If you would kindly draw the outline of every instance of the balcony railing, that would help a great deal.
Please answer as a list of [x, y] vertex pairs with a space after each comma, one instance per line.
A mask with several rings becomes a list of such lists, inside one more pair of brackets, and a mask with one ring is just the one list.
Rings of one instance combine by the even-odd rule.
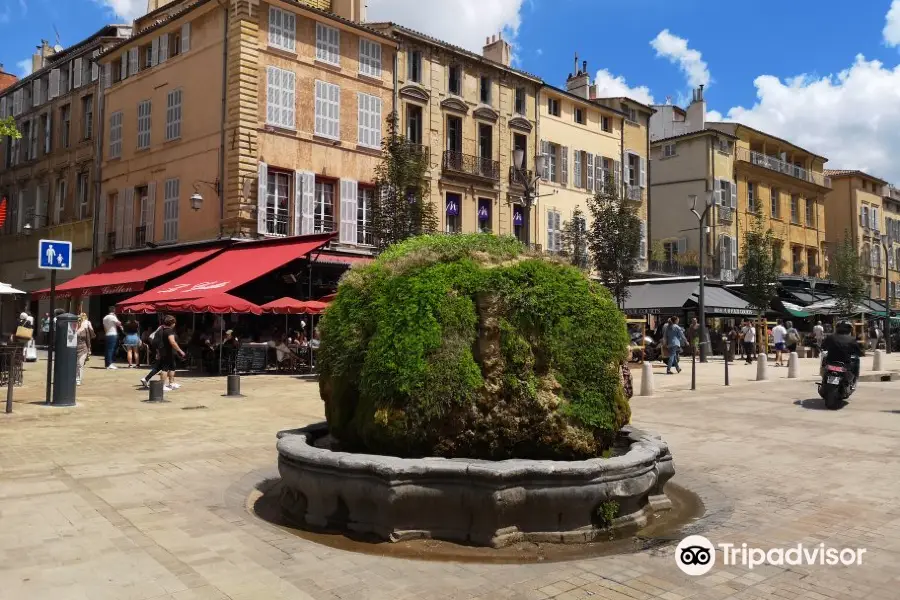
[[414, 154], [428, 156], [429, 154], [429, 146], [415, 143], [407, 140], [406, 143], [407, 148]]
[[328, 217], [324, 218], [315, 217], [314, 222], [314, 233], [330, 233], [334, 231], [334, 221], [332, 217]]
[[358, 227], [357, 232], [357, 244], [362, 245], [374, 245], [374, 235], [372, 231], [368, 229], [362, 227]]
[[509, 175], [509, 181], [510, 185], [524, 187], [534, 179], [534, 171], [518, 169], [513, 166], [510, 166]]
[[643, 202], [643, 188], [637, 186], [627, 185], [624, 194], [625, 200], [636, 202]]
[[500, 172], [499, 161], [451, 151], [445, 151], [443, 155], [442, 168], [446, 171], [483, 178], [495, 181], [499, 181], [500, 177]]
[[146, 245], [146, 241], [147, 226], [140, 226], [135, 228], [134, 237], [134, 248], [142, 248]]
[[814, 172], [779, 159], [761, 153], [738, 147], [736, 150], [736, 156], [738, 160], [749, 163], [824, 187], [831, 188], [831, 182], [830, 178], [825, 176], [821, 173]]
[[[651, 272], [681, 276], [699, 276], [700, 272], [699, 266], [696, 265], [682, 264], [676, 261], [651, 261], [649, 266]], [[711, 265], [704, 265], [704, 272], [706, 277], [715, 278], [719, 278], [722, 272], [716, 269]]]

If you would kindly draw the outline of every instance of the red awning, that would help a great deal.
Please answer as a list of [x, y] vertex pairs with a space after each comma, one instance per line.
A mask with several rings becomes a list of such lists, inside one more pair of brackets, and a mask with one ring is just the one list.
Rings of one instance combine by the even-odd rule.
[[325, 245], [333, 238], [335, 234], [323, 234], [238, 243], [215, 257], [170, 282], [121, 302], [120, 307], [137, 303], [146, 303], [156, 306], [165, 303], [209, 296], [230, 291], [285, 265], [292, 261], [306, 257], [311, 252]]
[[162, 302], [154, 303], [158, 311], [175, 312], [212, 313], [217, 314], [240, 313], [250, 313], [258, 316], [263, 312], [262, 308], [255, 304], [227, 293], [216, 293], [205, 297], [186, 300]]
[[302, 301], [287, 297], [285, 297], [265, 304], [261, 307], [264, 312], [279, 314], [319, 314], [325, 310], [329, 304], [325, 302], [317, 301]]
[[312, 300], [304, 302], [305, 314], [317, 315], [323, 313], [330, 303]]
[[[148, 281], [194, 264], [222, 250], [222, 246], [211, 248], [153, 253], [112, 258], [90, 272], [57, 286], [57, 297], [86, 296], [143, 291]], [[49, 288], [32, 293], [32, 299], [40, 300], [49, 297]]]
[[127, 306], [122, 312], [129, 314], [151, 314], [157, 312], [156, 308], [147, 304], [136, 304]]

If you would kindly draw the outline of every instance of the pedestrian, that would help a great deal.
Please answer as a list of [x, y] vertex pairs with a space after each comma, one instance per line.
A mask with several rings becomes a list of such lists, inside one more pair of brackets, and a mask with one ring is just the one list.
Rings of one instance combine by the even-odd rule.
[[798, 345], [801, 341], [801, 337], [799, 332], [793, 325], [792, 321], [786, 321], [786, 340], [787, 350], [791, 353], [796, 352]]
[[667, 335], [668, 330], [672, 323], [672, 317], [669, 317], [666, 321], [662, 326], [660, 332], [661, 359], [664, 363], [668, 363], [669, 353]]
[[151, 335], [151, 352], [155, 350], [156, 358], [153, 368], [140, 382], [144, 387], [148, 387], [150, 379], [158, 373], [164, 385], [163, 391], [172, 391], [182, 386], [175, 382], [175, 354], [183, 358], [185, 354], [179, 346], [175, 334], [176, 319], [171, 314], [164, 318], [162, 325]]
[[86, 313], [81, 313], [78, 318], [76, 334], [77, 342], [77, 349], [76, 353], [77, 359], [76, 385], [81, 385], [83, 380], [85, 365], [91, 352], [91, 342], [96, 336], [91, 323], [88, 318]]
[[128, 368], [134, 368], [140, 365], [140, 351], [142, 343], [139, 334], [140, 328], [138, 323], [132, 317], [123, 327], [125, 335], [123, 342], [126, 352], [126, 357], [128, 364]]
[[140, 383], [145, 388], [149, 386], [149, 382], [155, 375], [161, 371], [161, 366], [159, 356], [159, 350], [162, 339], [160, 333], [163, 329], [163, 324], [160, 324], [153, 332], [148, 334], [148, 362], [152, 361], [153, 365], [149, 373], [144, 377], [140, 379]]
[[825, 330], [823, 326], [821, 321], [819, 320], [813, 328], [813, 334], [815, 342], [815, 357], [818, 358], [820, 354], [825, 337]]
[[666, 331], [667, 345], [669, 349], [669, 356], [666, 374], [672, 374], [671, 369], [674, 367], [679, 374], [680, 372], [679, 357], [683, 345], [687, 345], [688, 341], [683, 330], [679, 325], [679, 317], [672, 317], [671, 322]]
[[697, 318], [692, 318], [691, 322], [688, 328], [687, 335], [692, 356], [696, 356], [700, 333], [700, 327]]
[[783, 324], [782, 319], [777, 319], [776, 325], [772, 330], [772, 334], [775, 350], [775, 362], [774, 367], [783, 366], [783, 354], [786, 349], [786, 339], [787, 331]]
[[752, 360], [754, 353], [754, 349], [756, 342], [756, 331], [754, 325], [749, 319], [744, 319], [741, 335], [743, 352], [746, 356], [746, 364], [752, 364]]
[[43, 316], [40, 323], [41, 329], [41, 345], [48, 346], [49, 344], [49, 337], [50, 325], [51, 321], [49, 312]]
[[118, 343], [119, 335], [122, 325], [115, 313], [115, 307], [111, 306], [107, 314], [102, 320], [105, 337], [105, 367], [109, 370], [114, 370], [118, 368], [114, 364], [115, 353]]

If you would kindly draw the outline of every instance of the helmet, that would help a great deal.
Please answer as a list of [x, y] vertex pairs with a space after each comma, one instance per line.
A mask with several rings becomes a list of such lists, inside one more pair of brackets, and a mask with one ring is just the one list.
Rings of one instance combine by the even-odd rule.
[[844, 321], [840, 321], [837, 325], [835, 330], [837, 334], [842, 335], [850, 335], [853, 330], [851, 323]]

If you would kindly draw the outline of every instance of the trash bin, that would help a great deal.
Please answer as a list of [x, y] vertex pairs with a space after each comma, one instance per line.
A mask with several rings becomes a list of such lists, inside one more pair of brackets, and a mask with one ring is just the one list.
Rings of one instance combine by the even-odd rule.
[[53, 381], [52, 406], [75, 406], [76, 399], [77, 335], [77, 315], [65, 313], [56, 317], [55, 322]]

